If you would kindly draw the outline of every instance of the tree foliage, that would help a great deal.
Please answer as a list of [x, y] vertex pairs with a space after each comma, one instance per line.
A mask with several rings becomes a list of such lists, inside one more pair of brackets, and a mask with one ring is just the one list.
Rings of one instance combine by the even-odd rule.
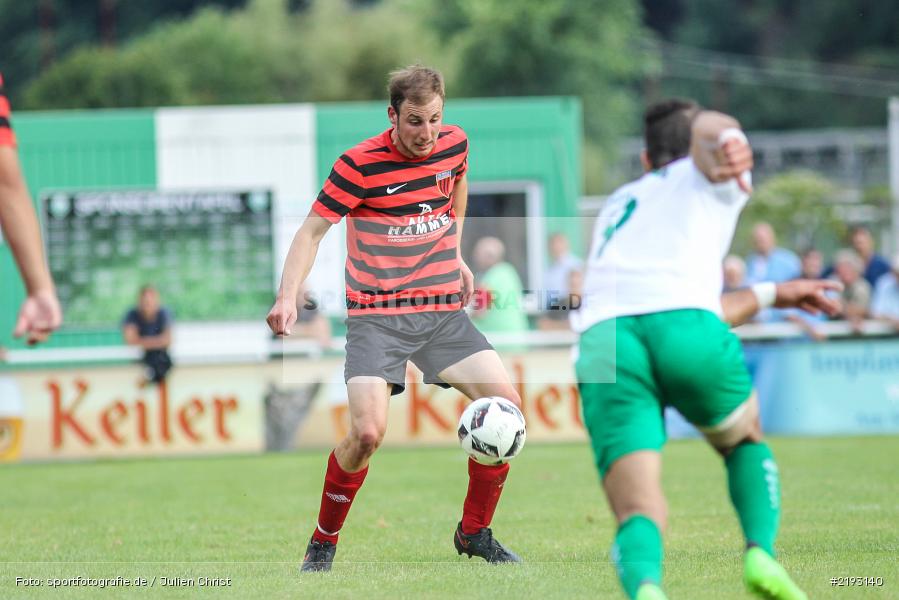
[[[672, 15], [664, 27], [655, 25], [665, 40], [706, 52], [695, 59], [706, 64], [705, 74], [675, 61], [668, 62], [669, 69], [661, 81], [660, 94], [692, 96], [711, 107], [738, 114], [746, 127], [753, 129], [783, 129], [882, 125], [886, 120], [886, 98], [899, 88], [899, 3], [874, 0], [820, 0], [812, 3], [795, 0], [757, 0], [732, 3], [715, 0], [642, 0], [647, 13], [654, 15], [663, 9]], [[730, 53], [723, 58], [711, 52]], [[893, 82], [887, 90], [881, 84]]]
[[245, 10], [229, 12], [207, 7], [187, 20], [163, 24], [119, 49], [88, 48], [76, 51], [37, 79], [25, 93], [26, 108], [114, 107], [164, 105], [225, 104], [261, 102], [383, 99], [386, 72], [419, 59], [445, 64], [431, 39], [417, 30], [417, 24], [400, 1], [383, 2], [371, 8], [355, 8], [346, 2], [320, 2], [303, 12], [292, 11], [287, 0], [253, 0]]
[[[131, 39], [168, 20], [185, 18], [204, 6], [231, 8], [242, 6], [247, 0], [173, 0], [133, 1], [119, 0], [111, 3], [107, 0], [0, 0], [0, 68], [9, 85], [8, 92], [17, 104], [21, 98], [21, 93], [29, 82], [56, 62], [87, 45], [99, 45], [107, 34], [112, 36], [113, 45]], [[99, 16], [103, 4], [114, 7], [114, 19], [109, 22], [110, 30], [103, 32], [103, 21]]]
[[233, 26], [223, 13], [214, 9], [205, 9], [186, 23], [166, 23], [121, 49], [90, 47], [78, 50], [43, 74], [24, 93], [24, 106], [28, 108], [92, 108], [198, 104], [207, 102], [230, 103], [261, 101], [262, 80], [253, 46], [232, 33]]
[[583, 100], [586, 144], [589, 148], [587, 166], [588, 188], [597, 189], [604, 159], [609, 157], [621, 135], [636, 131], [639, 126], [640, 103], [635, 92], [636, 85], [655, 63], [634, 49], [636, 42], [648, 33], [641, 24], [639, 6], [631, 0], [586, 0], [579, 2], [564, 0], [445, 0], [431, 5], [430, 22], [446, 43], [458, 53], [460, 66], [456, 86], [463, 95], [482, 96], [577, 95]]
[[635, 39], [644, 34], [635, 0], [592, 0], [576, 3], [565, 0], [392, 0], [370, 3], [319, 0], [303, 10], [292, 10], [289, 0], [251, 0], [245, 9], [228, 12], [209, 7], [182, 21], [164, 23], [118, 49], [87, 48], [76, 51], [39, 77], [25, 92], [25, 108], [113, 107], [302, 101], [336, 101], [384, 99], [387, 72], [418, 61], [444, 70], [450, 97], [513, 95], [577, 95], [583, 99], [588, 151], [588, 188], [599, 190], [603, 165], [621, 135], [634, 130], [640, 109], [633, 87], [649, 66], [644, 56], [631, 50]]
[[824, 177], [811, 171], [797, 170], [773, 176], [757, 187], [740, 220], [735, 237], [735, 250], [744, 255], [750, 252], [749, 242], [751, 229], [757, 222], [764, 221], [770, 223], [775, 230], [781, 245], [799, 250], [814, 247], [822, 249], [831, 249], [846, 237], [846, 224], [842, 218], [838, 201], [838, 190], [834, 184]]
[[[639, 114], [646, 101], [672, 95], [693, 97], [708, 106], [735, 113], [748, 129], [873, 125], [885, 122], [885, 101], [865, 86], [852, 84], [854, 75], [899, 73], [899, 4], [872, 0], [807, 2], [759, 0], [724, 3], [714, 0], [345, 0], [159, 0], [155, 2], [117, 2], [117, 38], [126, 41], [115, 47], [85, 46], [65, 54], [72, 47], [96, 37], [96, 3], [89, 0], [54, 0], [58, 18], [55, 41], [60, 59], [25, 89], [13, 74], [38, 71], [41, 40], [35, 3], [0, 0], [0, 49], [11, 65], [6, 71], [10, 91], [21, 108], [76, 108], [383, 99], [387, 71], [416, 61], [443, 69], [450, 97], [477, 96], [576, 95], [584, 101], [586, 189], [593, 194], [608, 187], [604, 166], [613, 159], [621, 135], [639, 133]], [[845, 87], [818, 89], [814, 71], [829, 68], [823, 61], [849, 64]], [[658, 39], [696, 50], [698, 58], [676, 60], [669, 46], [656, 47]], [[725, 62], [710, 71], [705, 60], [717, 57]], [[788, 66], [771, 67], [781, 58], [793, 60]], [[726, 62], [744, 60], [743, 70]]]

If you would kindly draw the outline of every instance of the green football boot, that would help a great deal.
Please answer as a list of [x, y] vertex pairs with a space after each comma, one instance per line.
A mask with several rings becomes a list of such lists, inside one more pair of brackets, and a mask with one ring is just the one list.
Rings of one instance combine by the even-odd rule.
[[642, 583], [638, 589], [635, 600], [668, 600], [661, 588], [657, 585], [653, 583]]
[[747, 550], [744, 560], [744, 581], [749, 591], [759, 597], [771, 600], [807, 600], [807, 595], [794, 583], [785, 570], [775, 559], [762, 549], [754, 546]]

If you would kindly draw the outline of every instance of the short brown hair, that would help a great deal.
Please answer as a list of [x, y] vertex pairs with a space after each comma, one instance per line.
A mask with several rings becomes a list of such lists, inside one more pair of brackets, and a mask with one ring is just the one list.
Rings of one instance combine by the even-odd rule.
[[390, 99], [390, 104], [398, 114], [403, 101], [408, 100], [415, 104], [424, 104], [430, 100], [433, 95], [437, 95], [445, 101], [445, 94], [444, 79], [440, 72], [434, 69], [420, 65], [412, 65], [392, 72], [391, 71], [387, 87]]

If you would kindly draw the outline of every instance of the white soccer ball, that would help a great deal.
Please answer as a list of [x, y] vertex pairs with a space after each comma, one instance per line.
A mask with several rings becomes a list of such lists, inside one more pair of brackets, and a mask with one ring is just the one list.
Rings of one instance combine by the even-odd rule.
[[473, 401], [462, 413], [458, 428], [459, 441], [466, 453], [479, 463], [487, 465], [497, 465], [505, 463], [519, 454], [525, 443], [526, 437], [526, 426], [524, 417], [516, 405], [502, 397], [487, 397]]

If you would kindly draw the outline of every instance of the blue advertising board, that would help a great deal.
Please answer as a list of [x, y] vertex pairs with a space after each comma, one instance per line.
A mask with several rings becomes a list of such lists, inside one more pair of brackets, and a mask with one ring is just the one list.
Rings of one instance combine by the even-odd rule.
[[[899, 339], [865, 339], [819, 343], [803, 341], [745, 344], [745, 355], [759, 397], [762, 426], [766, 433], [784, 435], [857, 435], [899, 433]], [[694, 436], [697, 432], [670, 408], [666, 413], [668, 433], [673, 438]]]

